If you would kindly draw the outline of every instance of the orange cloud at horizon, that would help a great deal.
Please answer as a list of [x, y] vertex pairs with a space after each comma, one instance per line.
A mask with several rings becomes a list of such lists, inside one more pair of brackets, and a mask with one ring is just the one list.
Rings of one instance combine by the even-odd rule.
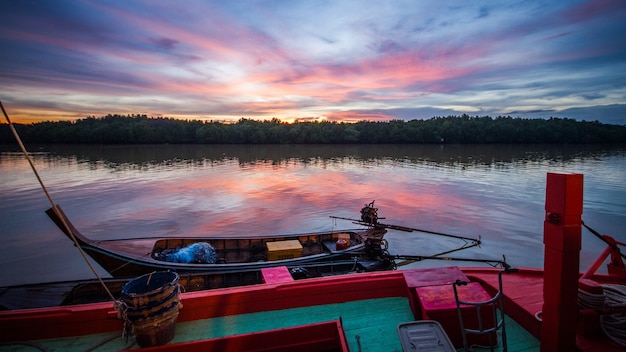
[[[32, 124], [47, 121], [72, 121], [88, 117], [89, 116], [79, 116], [74, 113], [56, 110], [52, 110], [48, 108], [18, 107], [8, 107], [4, 105], [6, 111], [12, 123], [19, 124]], [[2, 116], [0, 123], [6, 123], [6, 118]]]
[[374, 113], [359, 111], [342, 111], [340, 112], [332, 112], [326, 115], [326, 119], [330, 121], [339, 122], [347, 122], [347, 123], [363, 121], [386, 121], [393, 120], [395, 117], [381, 113]]

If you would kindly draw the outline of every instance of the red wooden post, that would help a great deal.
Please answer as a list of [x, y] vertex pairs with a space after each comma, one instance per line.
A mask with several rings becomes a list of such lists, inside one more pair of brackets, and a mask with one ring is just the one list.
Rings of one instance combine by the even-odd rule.
[[544, 229], [544, 294], [543, 317], [541, 339], [541, 351], [576, 351], [576, 334], [578, 314], [577, 298], [578, 294], [579, 258], [581, 246], [581, 218], [583, 207], [583, 174], [560, 174], [548, 173], [547, 178]]

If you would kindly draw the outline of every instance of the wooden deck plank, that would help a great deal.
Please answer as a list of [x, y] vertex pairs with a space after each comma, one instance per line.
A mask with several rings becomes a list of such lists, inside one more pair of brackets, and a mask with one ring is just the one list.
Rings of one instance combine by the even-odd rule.
[[[530, 332], [538, 339], [541, 334], [541, 323], [536, 319], [535, 315], [542, 310], [543, 302], [543, 275], [541, 271], [529, 269], [525, 269], [518, 272], [503, 275], [503, 290], [507, 298], [505, 301], [505, 313], [521, 324], [528, 327]], [[483, 283], [485, 288], [490, 294], [494, 294], [498, 287], [498, 278], [497, 273], [498, 269], [494, 269], [491, 273], [479, 270], [463, 269], [467, 276], [473, 281], [477, 281]]]
[[[505, 326], [506, 326], [507, 340], [508, 350], [518, 352], [536, 352], [540, 351], [540, 341], [509, 317], [506, 317]], [[497, 350], [501, 352], [501, 348]]]
[[[182, 322], [177, 327], [177, 334], [173, 342], [188, 340], [182, 335], [187, 333], [205, 337], [217, 337], [263, 330], [300, 325], [331, 320], [341, 318], [343, 322], [346, 336], [352, 350], [358, 351], [359, 342], [355, 335], [359, 335], [361, 351], [377, 351], [379, 347], [387, 351], [400, 351], [401, 347], [397, 338], [396, 328], [399, 323], [412, 320], [413, 318], [406, 297], [379, 299], [283, 310], [271, 312], [263, 312], [209, 319], [201, 324], [197, 322], [189, 323], [189, 328]], [[390, 333], [394, 337], [390, 339]]]
[[[228, 309], [234, 302], [225, 302], [223, 307], [217, 302], [212, 302], [210, 309], [218, 311], [223, 308], [222, 314], [213, 319], [190, 320], [188, 316], [177, 324], [176, 335], [172, 343], [190, 341], [298, 326], [342, 319], [345, 335], [351, 350], [356, 351], [401, 351], [397, 330], [399, 324], [414, 320], [407, 297], [403, 295], [406, 290], [395, 289], [384, 295], [385, 298], [342, 302], [317, 305], [313, 301], [311, 306], [263, 312], [257, 312], [249, 307], [238, 314]], [[63, 338], [52, 341], [38, 340], [49, 350], [87, 350], [108, 339], [113, 338], [97, 350], [102, 351], [114, 351], [126, 347], [127, 342], [120, 338], [121, 330], [107, 333], [76, 338]], [[538, 342], [530, 338], [531, 344], [519, 342], [528, 340], [528, 333], [524, 336], [525, 331], [518, 326], [522, 334], [516, 333], [515, 322], [507, 322], [507, 330], [509, 338], [509, 351], [537, 351]], [[183, 307], [183, 313], [187, 308], [187, 315], [202, 307], [193, 305], [190, 300], [189, 307]], [[324, 296], [315, 295], [308, 291], [308, 299], [324, 301]], [[240, 303], [254, 305], [256, 301], [253, 294], [249, 299]], [[274, 288], [275, 292], [288, 289], [288, 285], [284, 287]], [[397, 281], [384, 281], [386, 288]], [[516, 299], [523, 299], [522, 295], [515, 292]], [[352, 294], [357, 295], [362, 291], [363, 287]], [[27, 351], [31, 348], [17, 349], [15, 351]], [[484, 280], [494, 280], [487, 275]], [[510, 285], [509, 281], [505, 281], [505, 285]], [[246, 311], [253, 313], [242, 313]]]
[[[386, 298], [381, 299], [284, 310], [266, 313], [255, 313], [209, 319], [193, 322], [178, 324], [176, 336], [172, 343], [247, 333], [262, 330], [266, 330], [332, 320], [340, 316], [343, 322], [345, 334], [352, 351], [366, 351], [402, 351], [397, 335], [397, 324], [413, 320], [407, 300], [403, 298]], [[518, 352], [539, 352], [539, 342], [512, 320], [507, 320], [507, 328], [509, 351]], [[113, 333], [92, 335], [90, 339], [80, 338], [68, 338], [64, 344], [57, 342], [43, 343], [47, 348], [57, 350], [86, 350], [98, 342], [120, 335]], [[125, 341], [118, 337], [97, 350], [101, 351], [114, 351], [125, 347]], [[495, 351], [501, 351], [500, 345]]]
[[[272, 311], [228, 316], [189, 322], [179, 322], [176, 327], [176, 334], [171, 343], [189, 341], [297, 326], [334, 320], [341, 318], [346, 336], [351, 350], [359, 352], [359, 343], [363, 352], [372, 351], [401, 351], [401, 347], [397, 333], [397, 326], [401, 323], [414, 320], [406, 297], [385, 298]], [[98, 351], [116, 351], [125, 347], [127, 343], [121, 336], [121, 332], [117, 332], [50, 340], [41, 340], [36, 342], [51, 350], [76, 351], [83, 351], [91, 348], [103, 341], [114, 338], [98, 349]], [[27, 351], [33, 349], [24, 345], [24, 348], [17, 347], [14, 351]], [[360, 341], [356, 341], [358, 334]]]

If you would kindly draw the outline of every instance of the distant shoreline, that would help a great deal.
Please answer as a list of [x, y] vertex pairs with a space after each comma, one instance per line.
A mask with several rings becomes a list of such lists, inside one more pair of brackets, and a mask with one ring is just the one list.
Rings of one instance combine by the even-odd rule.
[[[144, 115], [108, 115], [100, 118], [91, 117], [75, 121], [40, 122], [33, 124], [14, 124], [22, 140], [28, 143], [109, 144], [619, 144], [626, 143], [626, 126], [559, 118], [541, 119], [529, 119], [506, 117], [471, 117], [467, 115], [440, 117], [422, 120], [376, 122], [364, 121], [353, 123], [330, 122], [326, 121], [286, 123], [277, 119], [263, 120], [240, 119], [237, 123], [190, 120], [181, 120], [169, 118], [149, 118]], [[0, 124], [0, 140], [9, 142], [15, 139], [7, 124]]]

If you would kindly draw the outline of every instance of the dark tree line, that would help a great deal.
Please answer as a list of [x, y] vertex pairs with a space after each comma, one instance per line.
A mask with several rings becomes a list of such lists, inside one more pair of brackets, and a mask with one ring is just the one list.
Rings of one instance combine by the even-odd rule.
[[[426, 120], [375, 122], [363, 121], [355, 123], [330, 122], [326, 121], [286, 123], [276, 119], [265, 121], [242, 119], [235, 123], [164, 118], [149, 118], [144, 115], [108, 115], [100, 118], [90, 117], [76, 121], [42, 122], [31, 124], [14, 124], [23, 141], [31, 143], [142, 144], [159, 144], [163, 143], [180, 144], [337, 144], [459, 143], [513, 143], [517, 144], [538, 143], [626, 143], [626, 126], [613, 125], [563, 118], [537, 119], [527, 119], [507, 117], [471, 117], [467, 115], [458, 116], [436, 117]], [[12, 143], [14, 139], [7, 124], [1, 124], [0, 135], [2, 143]]]

